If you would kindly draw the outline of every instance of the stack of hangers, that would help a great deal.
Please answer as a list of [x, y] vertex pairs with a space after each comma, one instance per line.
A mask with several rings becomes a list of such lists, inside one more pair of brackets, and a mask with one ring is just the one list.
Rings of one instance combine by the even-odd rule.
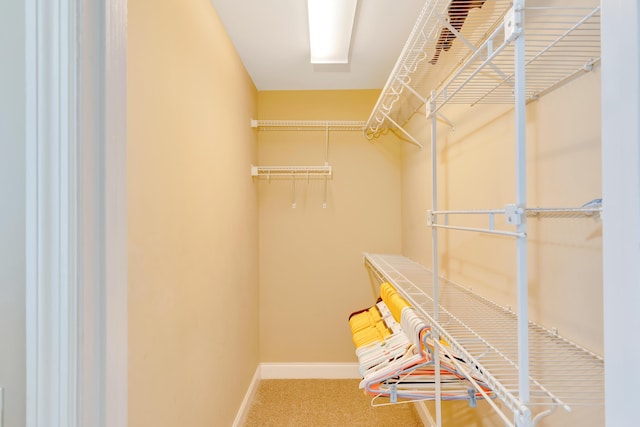
[[376, 342], [382, 341], [388, 337], [400, 331], [400, 328], [397, 322], [403, 309], [410, 306], [395, 290], [389, 283], [383, 283], [380, 288], [381, 296], [376, 304], [369, 308], [353, 313], [349, 316], [349, 323], [351, 328], [353, 341], [357, 348]]
[[[374, 396], [374, 401], [379, 398], [388, 398], [390, 403], [420, 400], [434, 400], [436, 392], [436, 374], [433, 357], [434, 344], [429, 326], [425, 322], [391, 284], [384, 282], [380, 287], [380, 297], [375, 305], [369, 308], [352, 313], [349, 317], [349, 321], [363, 379], [359, 385], [366, 393]], [[465, 376], [469, 375], [468, 370], [464, 373], [458, 371], [455, 367], [460, 365], [460, 360], [451, 355], [450, 349], [442, 352], [440, 368], [441, 399], [446, 400], [454, 400], [469, 399], [474, 405], [476, 398], [481, 398], [482, 394], [471, 387]], [[473, 378], [488, 395], [491, 390], [479, 379]], [[446, 342], [440, 340], [439, 347], [447, 346]]]

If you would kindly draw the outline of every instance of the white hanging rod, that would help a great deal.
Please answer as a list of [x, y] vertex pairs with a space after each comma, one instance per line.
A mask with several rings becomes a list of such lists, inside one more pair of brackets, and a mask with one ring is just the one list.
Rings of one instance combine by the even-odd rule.
[[361, 131], [364, 129], [365, 123], [364, 121], [323, 121], [301, 120], [251, 120], [251, 126], [260, 130], [266, 131], [273, 130], [324, 130]]
[[251, 171], [252, 176], [257, 177], [257, 176], [276, 177], [294, 177], [298, 176], [303, 177], [332, 177], [332, 167], [328, 165], [323, 166], [252, 166]]
[[525, 233], [506, 231], [498, 230], [491, 228], [483, 229], [485, 228], [466, 227], [458, 226], [454, 226], [432, 223], [431, 226], [435, 228], [449, 229], [453, 230], [477, 232], [498, 235], [514, 237], [520, 237], [518, 238], [526, 237]]

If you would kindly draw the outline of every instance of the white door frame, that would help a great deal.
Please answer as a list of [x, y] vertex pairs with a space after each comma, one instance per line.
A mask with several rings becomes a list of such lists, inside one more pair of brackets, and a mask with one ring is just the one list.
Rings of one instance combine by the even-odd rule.
[[640, 372], [632, 367], [640, 357], [640, 343], [637, 338], [637, 332], [640, 327], [640, 196], [640, 62], [637, 55], [640, 50], [640, 7], [636, 0], [602, 1], [602, 193], [604, 210], [603, 215], [603, 283], [605, 382], [605, 413], [607, 426], [621, 426], [636, 425], [638, 421], [637, 408], [631, 402], [640, 402]]
[[27, 426], [75, 427], [84, 425], [125, 427], [127, 423], [127, 328], [126, 201], [126, 25], [127, 0], [25, 0], [26, 80], [26, 198]]

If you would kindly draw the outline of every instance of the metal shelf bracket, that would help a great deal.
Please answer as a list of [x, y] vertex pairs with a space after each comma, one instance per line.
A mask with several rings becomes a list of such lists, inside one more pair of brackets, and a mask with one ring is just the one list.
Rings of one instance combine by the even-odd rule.
[[435, 222], [436, 224], [436, 217], [432, 210], [428, 210], [427, 213], [427, 226], [431, 227]]
[[505, 220], [507, 224], [516, 225], [522, 225], [525, 211], [522, 207], [518, 207], [515, 205], [505, 205]]
[[519, 36], [522, 32], [522, 27], [523, 17], [522, 8], [516, 5], [514, 5], [507, 13], [504, 18], [504, 22], [505, 40], [512, 41]]

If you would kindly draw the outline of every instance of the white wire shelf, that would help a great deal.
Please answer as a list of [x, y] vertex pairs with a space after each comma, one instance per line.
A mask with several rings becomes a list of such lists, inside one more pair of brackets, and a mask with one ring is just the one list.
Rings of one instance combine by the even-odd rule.
[[[600, 60], [600, 9], [598, 5], [594, 7], [546, 7], [548, 0], [526, 0], [524, 34], [526, 40], [525, 55], [526, 83], [525, 89], [527, 101], [534, 100], [557, 87], [567, 80], [592, 69]], [[504, 27], [509, 20], [505, 20], [496, 29], [480, 46], [476, 52], [442, 85], [437, 89], [435, 100], [437, 105], [441, 106], [447, 103], [475, 104], [511, 104], [514, 100], [513, 90], [514, 80], [514, 48]]]
[[402, 256], [394, 255], [365, 254], [365, 264], [379, 280], [389, 281], [416, 309], [439, 335], [445, 339], [454, 353], [468, 364], [477, 375], [490, 385], [494, 393], [513, 414], [502, 414], [505, 419], [516, 419], [519, 414], [530, 412], [534, 423], [558, 407], [570, 412], [574, 408], [580, 406], [602, 406], [604, 402], [604, 361], [601, 357], [530, 321], [528, 333], [529, 339], [530, 398], [528, 403], [520, 401], [518, 386], [518, 349], [517, 314], [497, 305], [465, 288], [442, 278], [438, 279], [438, 292], [439, 310], [435, 317], [433, 299], [434, 291], [432, 271]]
[[[525, 0], [524, 23], [514, 22], [510, 0], [491, 0], [471, 2], [464, 0], [427, 0], [374, 108], [366, 124], [365, 134], [370, 140], [386, 128], [403, 126], [419, 109], [433, 101], [430, 114], [437, 112], [447, 103], [478, 104], [502, 104], [514, 102], [514, 49], [512, 41], [522, 28], [525, 39], [526, 96], [529, 101], [534, 100], [580, 74], [591, 70], [600, 60], [600, 9], [598, 0], [582, 0], [579, 7], [557, 7], [564, 1], [552, 0]], [[443, 47], [443, 33], [447, 28], [449, 32]]]
[[254, 177], [264, 177], [268, 178], [275, 177], [292, 177], [294, 178], [299, 177], [303, 178], [324, 177], [332, 177], [332, 167], [328, 165], [322, 166], [251, 166], [251, 175]]
[[597, 207], [564, 208], [527, 208], [526, 213], [528, 217], [543, 218], [580, 218], [585, 217], [596, 218], [600, 218], [603, 210], [601, 205]]
[[253, 128], [257, 128], [262, 131], [324, 131], [328, 130], [335, 131], [362, 131], [365, 125], [365, 121], [323, 121], [301, 120], [252, 120], [251, 124]]
[[[599, 216], [602, 212], [602, 206], [598, 207], [561, 208], [526, 208], [525, 210], [527, 217], [564, 217], [569, 218], [590, 217]], [[479, 210], [445, 210], [431, 211], [435, 215], [487, 215], [506, 214], [506, 209], [481, 209]]]

